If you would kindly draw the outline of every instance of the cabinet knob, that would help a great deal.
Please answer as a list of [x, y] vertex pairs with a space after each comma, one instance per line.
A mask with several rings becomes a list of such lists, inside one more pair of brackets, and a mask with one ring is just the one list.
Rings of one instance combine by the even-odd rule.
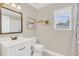
[[19, 51], [23, 50], [24, 49], [26, 48], [24, 47], [22, 48], [20, 48]]

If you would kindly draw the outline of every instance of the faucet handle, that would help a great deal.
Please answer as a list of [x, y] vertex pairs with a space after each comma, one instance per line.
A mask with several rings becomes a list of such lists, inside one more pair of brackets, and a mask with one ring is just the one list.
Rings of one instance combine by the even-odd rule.
[[9, 37], [13, 40], [16, 40], [18, 38], [16, 37]]

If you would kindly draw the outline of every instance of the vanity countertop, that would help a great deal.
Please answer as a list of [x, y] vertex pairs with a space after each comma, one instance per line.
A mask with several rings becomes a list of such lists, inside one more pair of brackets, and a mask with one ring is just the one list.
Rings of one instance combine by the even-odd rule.
[[11, 40], [10, 38], [0, 39], [0, 44], [5, 45], [3, 46], [7, 47], [13, 46], [27, 41], [35, 41], [36, 39], [35, 38], [37, 37], [33, 37], [29, 38], [19, 38], [16, 40]]

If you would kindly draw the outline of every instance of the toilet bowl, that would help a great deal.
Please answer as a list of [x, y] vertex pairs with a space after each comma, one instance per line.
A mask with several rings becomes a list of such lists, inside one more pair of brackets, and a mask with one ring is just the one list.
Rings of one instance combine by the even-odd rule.
[[42, 56], [42, 52], [44, 51], [44, 45], [40, 44], [35, 44], [33, 47], [33, 56]]

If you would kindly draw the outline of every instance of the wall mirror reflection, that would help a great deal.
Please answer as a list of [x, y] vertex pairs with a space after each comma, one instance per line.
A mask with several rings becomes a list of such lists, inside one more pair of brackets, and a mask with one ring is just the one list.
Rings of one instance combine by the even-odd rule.
[[9, 9], [5, 7], [1, 7], [0, 10], [1, 14], [0, 12], [1, 18], [0, 16], [1, 21], [0, 19], [1, 23], [0, 25], [1, 27], [1, 31], [0, 29], [1, 33], [21, 33], [22, 31], [22, 13]]

